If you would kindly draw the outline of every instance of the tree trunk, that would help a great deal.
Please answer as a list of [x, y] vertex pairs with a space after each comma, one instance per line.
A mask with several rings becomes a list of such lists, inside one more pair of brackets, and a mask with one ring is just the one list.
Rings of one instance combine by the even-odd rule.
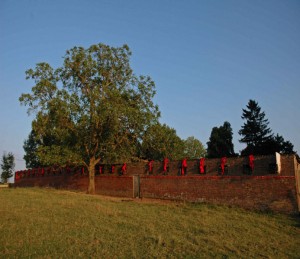
[[90, 161], [88, 171], [89, 169], [89, 180], [88, 193], [91, 194], [95, 194], [95, 165], [96, 165], [94, 161], [94, 159], [91, 159]]

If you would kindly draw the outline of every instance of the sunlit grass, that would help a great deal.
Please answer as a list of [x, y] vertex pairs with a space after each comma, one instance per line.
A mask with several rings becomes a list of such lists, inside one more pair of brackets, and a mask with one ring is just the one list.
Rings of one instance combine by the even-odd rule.
[[189, 257], [195, 258], [212, 257], [230, 257], [255, 258], [259, 257], [282, 258], [300, 258], [300, 220], [283, 215], [255, 213], [239, 209], [201, 204], [176, 203], [172, 202], [162, 204], [116, 199], [109, 199], [99, 196], [92, 196], [79, 193], [49, 189], [27, 188], [29, 189], [0, 189], [0, 257], [48, 257], [55, 258], [59, 257], [68, 258], [88, 257], [109, 258], [156, 257], [160, 258]]

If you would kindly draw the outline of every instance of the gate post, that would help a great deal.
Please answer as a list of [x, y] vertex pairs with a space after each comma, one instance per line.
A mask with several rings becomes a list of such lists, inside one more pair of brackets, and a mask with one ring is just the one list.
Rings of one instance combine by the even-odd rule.
[[133, 198], [140, 198], [140, 176], [138, 175], [133, 175]]

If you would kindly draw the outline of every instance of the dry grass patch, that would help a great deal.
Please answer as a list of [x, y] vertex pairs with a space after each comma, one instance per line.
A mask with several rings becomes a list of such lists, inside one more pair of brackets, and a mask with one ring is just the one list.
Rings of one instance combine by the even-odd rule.
[[37, 257], [42, 258], [49, 257], [76, 258], [80, 257], [113, 258], [127, 258], [154, 257], [165, 258], [186, 257], [197, 258], [202, 257], [233, 258], [237, 257], [250, 258], [264, 257], [271, 258], [300, 258], [300, 218], [294, 218], [283, 215], [257, 213], [220, 206], [166, 202], [168, 203], [137, 202], [116, 198], [108, 198], [72, 192], [49, 189], [27, 188], [29, 189], [0, 189], [0, 250], [3, 257]]

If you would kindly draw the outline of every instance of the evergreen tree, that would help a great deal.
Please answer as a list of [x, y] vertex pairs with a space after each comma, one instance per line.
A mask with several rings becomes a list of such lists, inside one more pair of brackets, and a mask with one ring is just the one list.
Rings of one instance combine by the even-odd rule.
[[242, 119], [246, 120], [239, 133], [242, 137], [239, 141], [248, 145], [242, 152], [242, 155], [247, 155], [251, 154], [258, 155], [264, 155], [273, 154], [277, 152], [284, 154], [295, 154], [295, 151], [293, 149], [293, 144], [289, 141], [285, 141], [283, 137], [278, 134], [275, 136], [273, 135], [271, 130], [268, 126], [269, 123], [267, 119], [265, 119], [265, 113], [261, 112], [261, 108], [256, 101], [250, 100], [247, 106], [247, 109], [243, 109]]
[[13, 172], [15, 165], [14, 159], [14, 155], [11, 153], [6, 154], [4, 153], [2, 157], [1, 165], [2, 173], [1, 175], [2, 181], [6, 183], [9, 178], [13, 176]]
[[247, 107], [247, 109], [243, 109], [243, 113], [241, 118], [246, 121], [239, 132], [242, 137], [239, 142], [247, 144], [247, 146], [242, 152], [242, 155], [255, 154], [262, 154], [266, 152], [265, 145], [268, 142], [273, 138], [272, 132], [268, 125], [269, 123], [267, 119], [265, 119], [265, 113], [261, 111], [261, 108], [255, 100], [249, 100]]
[[231, 126], [229, 122], [225, 121], [223, 125], [223, 126], [213, 128], [211, 134], [209, 141], [207, 143], [207, 157], [211, 158], [215, 158], [224, 156], [228, 157], [235, 156], [234, 150], [234, 146], [232, 142], [233, 138], [233, 134]]

